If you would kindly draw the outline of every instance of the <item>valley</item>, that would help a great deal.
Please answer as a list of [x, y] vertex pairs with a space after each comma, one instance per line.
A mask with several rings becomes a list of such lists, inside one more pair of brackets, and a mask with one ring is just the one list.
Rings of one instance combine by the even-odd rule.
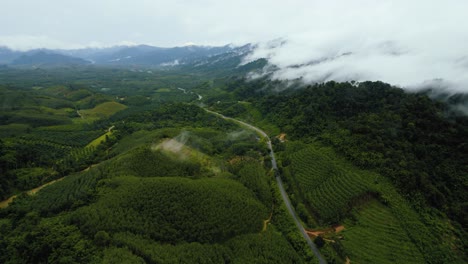
[[[97, 263], [133, 262], [138, 263], [169, 263], [198, 261], [255, 263], [464, 263], [463, 212], [457, 209], [464, 194], [458, 186], [463, 177], [463, 139], [466, 132], [466, 118], [462, 116], [440, 118], [441, 105], [422, 94], [408, 94], [380, 83], [367, 83], [357, 88], [346, 83], [331, 83], [276, 92], [283, 84], [265, 80], [243, 80], [240, 68], [237, 77], [213, 76], [210, 67], [191, 80], [184, 69], [152, 70], [151, 78], [146, 72], [86, 68], [44, 70], [49, 74], [24, 77], [14, 86], [0, 82], [1, 98], [9, 98], [2, 111], [0, 164], [2, 171], [0, 222], [1, 238], [0, 263], [40, 263], [44, 262]], [[399, 111], [403, 104], [406, 109], [417, 107], [425, 109], [425, 117], [406, 115]], [[5, 82], [15, 81], [25, 69], [4, 69]], [[428, 139], [438, 138], [429, 149], [438, 148], [444, 156], [421, 150]], [[423, 163], [436, 160], [438, 165], [432, 173], [425, 169]], [[427, 129], [425, 120], [432, 120], [431, 126], [448, 127], [437, 131]], [[69, 84], [50, 76], [68, 76]], [[441, 188], [442, 184], [454, 186], [450, 193]], [[445, 175], [443, 171], [452, 171], [451, 175], [440, 179], [433, 175]], [[416, 135], [422, 144], [409, 143]], [[125, 84], [115, 81], [125, 78]]]

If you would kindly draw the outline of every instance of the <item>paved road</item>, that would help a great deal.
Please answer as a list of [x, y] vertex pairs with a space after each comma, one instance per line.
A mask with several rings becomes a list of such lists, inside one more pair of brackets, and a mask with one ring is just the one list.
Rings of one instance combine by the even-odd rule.
[[267, 139], [267, 144], [270, 151], [270, 155], [273, 169], [275, 173], [275, 177], [283, 200], [290, 214], [293, 218], [299, 230], [316, 257], [318, 258], [320, 264], [326, 264], [326, 261], [321, 254], [316, 246], [307, 234], [304, 229], [294, 209], [284, 188], [280, 175], [278, 171], [277, 164], [271, 141], [268, 135], [262, 130], [252, 125], [239, 120], [233, 118], [227, 117], [219, 113], [206, 109], [205, 110], [210, 113], [216, 115], [224, 119], [232, 121], [250, 129], [255, 131], [262, 136]]

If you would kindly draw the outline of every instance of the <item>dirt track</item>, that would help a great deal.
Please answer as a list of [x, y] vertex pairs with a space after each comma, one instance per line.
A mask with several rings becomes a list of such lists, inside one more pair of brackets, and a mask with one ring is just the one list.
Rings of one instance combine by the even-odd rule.
[[[38, 192], [45, 187], [55, 183], [56, 182], [63, 180], [63, 176], [62, 178], [60, 178], [44, 184], [40, 186], [25, 192], [26, 194], [30, 195], [34, 195]], [[0, 202], [0, 208], [6, 208], [17, 196], [18, 195], [14, 195], [9, 198], [5, 200]]]

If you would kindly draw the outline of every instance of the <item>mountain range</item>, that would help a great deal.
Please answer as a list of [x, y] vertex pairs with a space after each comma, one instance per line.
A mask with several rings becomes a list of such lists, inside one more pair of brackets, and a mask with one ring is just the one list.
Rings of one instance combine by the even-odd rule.
[[156, 47], [147, 45], [129, 46], [117, 46], [106, 48], [89, 48], [66, 50], [40, 49], [25, 51], [18, 51], [10, 49], [6, 47], [0, 47], [0, 64], [7, 65], [13, 67], [55, 67], [75, 65], [98, 65], [124, 67], [132, 66], [149, 67], [155, 67], [191, 65], [192, 66], [207, 64], [214, 61], [236, 58], [236, 62], [240, 62], [242, 58], [252, 50], [253, 46], [249, 44], [239, 47], [228, 45], [215, 47], [211, 46], [194, 46], [196, 45], [168, 48]]

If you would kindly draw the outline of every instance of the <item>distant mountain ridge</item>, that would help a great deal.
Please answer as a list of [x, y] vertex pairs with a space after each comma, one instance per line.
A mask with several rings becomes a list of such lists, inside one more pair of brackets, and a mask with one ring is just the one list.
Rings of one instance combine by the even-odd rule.
[[14, 60], [24, 54], [22, 53], [24, 52], [16, 51], [12, 50], [6, 47], [1, 47], [0, 45], [0, 64], [8, 64], [10, 63]]
[[128, 47], [106, 56], [100, 56], [96, 58], [96, 63], [101, 64], [115, 64], [119, 65], [126, 64], [143, 65], [152, 66], [164, 64], [172, 64], [185, 63], [201, 57], [207, 57], [228, 52], [232, 49], [230, 46], [214, 47], [191, 46], [168, 48], [162, 48], [147, 46], [136, 46], [134, 47]]
[[64, 55], [54, 53], [50, 53], [45, 51], [39, 51], [31, 54], [24, 54], [13, 60], [10, 64], [16, 66], [33, 66], [38, 67], [42, 66], [48, 67], [76, 65], [87, 65], [91, 63], [83, 59]]
[[[161, 67], [185, 65], [189, 64], [193, 66], [195, 62], [209, 61], [214, 56], [222, 57], [225, 55], [231, 58], [234, 56], [246, 56], [246, 51], [250, 51], [250, 45], [239, 47], [235, 47], [231, 45], [219, 46], [194, 46], [196, 45], [167, 48], [157, 47], [146, 45], [140, 45], [136, 46], [117, 46], [106, 48], [90, 48], [63, 50], [40, 49], [27, 51], [17, 51], [4, 47], [0, 47], [0, 64], [4, 64], [12, 66], [52, 66], [83, 65], [92, 64], [97, 65], [127, 67], [130, 66], [155, 67]], [[241, 62], [241, 59], [236, 60]]]

